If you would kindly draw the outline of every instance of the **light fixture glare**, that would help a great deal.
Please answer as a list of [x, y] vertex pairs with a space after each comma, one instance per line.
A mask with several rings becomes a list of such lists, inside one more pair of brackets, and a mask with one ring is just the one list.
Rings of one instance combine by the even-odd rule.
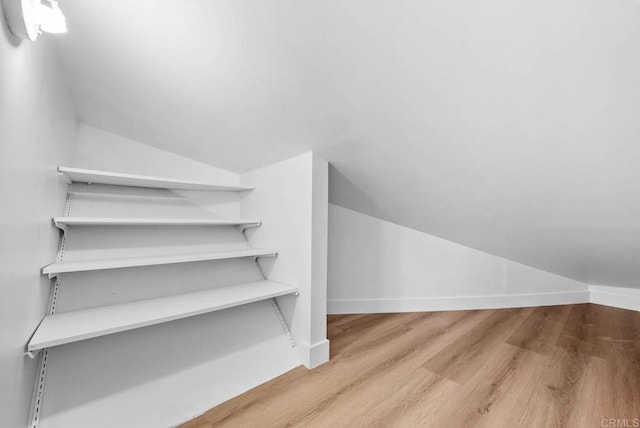
[[60, 9], [57, 1], [51, 1], [50, 3], [51, 7], [41, 4], [39, 8], [39, 16], [40, 30], [43, 32], [58, 34], [62, 33], [66, 33], [67, 29], [65, 16]]
[[67, 31], [66, 20], [56, 0], [2, 0], [2, 5], [10, 31], [15, 35], [24, 39], [35, 41], [41, 32], [54, 33], [64, 33]]

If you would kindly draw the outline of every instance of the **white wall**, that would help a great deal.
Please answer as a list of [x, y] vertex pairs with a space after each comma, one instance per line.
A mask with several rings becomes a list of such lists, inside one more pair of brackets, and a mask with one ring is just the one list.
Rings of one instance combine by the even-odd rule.
[[337, 205], [329, 204], [329, 252], [328, 313], [390, 312], [508, 307], [588, 302], [589, 297], [588, 288], [586, 284], [545, 272], [382, 220]]
[[640, 290], [620, 287], [616, 287], [597, 285], [590, 285], [590, 302], [592, 303], [631, 310], [640, 311]]
[[239, 180], [238, 174], [169, 152], [91, 126], [84, 123], [78, 123], [77, 132], [77, 148], [73, 163], [75, 167], [91, 169], [99, 169], [118, 172], [176, 178], [197, 181], [213, 181], [232, 184], [238, 184]]
[[[75, 167], [172, 178], [197, 181], [210, 181], [222, 184], [233, 185], [239, 184], [239, 174], [219, 168], [129, 139], [80, 122], [77, 128], [77, 149], [71, 166]], [[219, 217], [236, 218], [239, 214], [239, 195], [233, 192], [173, 191], [174, 194], [188, 200], [199, 208], [202, 208]], [[169, 206], [164, 205], [163, 209], [166, 214]], [[129, 204], [133, 204], [136, 199], [130, 199]], [[128, 206], [129, 213], [134, 207]]]
[[328, 202], [328, 164], [314, 153], [307, 153], [296, 157], [241, 175], [242, 184], [255, 185], [257, 189], [246, 194], [241, 204], [241, 217], [260, 216], [264, 222], [262, 227], [247, 232], [253, 247], [278, 248], [280, 252], [276, 261], [264, 259], [260, 262], [268, 278], [300, 287], [300, 296], [286, 296], [279, 299], [282, 311], [290, 326], [302, 363], [311, 368], [328, 360], [329, 344], [326, 335], [327, 208]]
[[346, 0], [336, 1], [262, 0], [256, 3], [233, 0], [137, 0], [133, 2], [64, 0], [71, 32], [60, 44], [84, 121], [136, 140], [237, 171], [248, 171], [310, 150], [334, 164], [332, 203], [583, 282], [640, 288], [637, 221], [640, 210], [640, 154], [638, 116], [640, 109], [640, 2], [636, 0], [455, 0]]
[[52, 227], [50, 216], [62, 215], [67, 185], [55, 175], [55, 168], [58, 163], [68, 162], [74, 150], [75, 113], [57, 57], [56, 48], [48, 36], [41, 37], [36, 43], [24, 42], [20, 43], [8, 33], [3, 14], [0, 9], [0, 194], [3, 198], [0, 219], [0, 427], [25, 427], [27, 422], [37, 363], [23, 355], [26, 343], [44, 314], [51, 282], [40, 274], [40, 268], [55, 258], [58, 242], [58, 230]]

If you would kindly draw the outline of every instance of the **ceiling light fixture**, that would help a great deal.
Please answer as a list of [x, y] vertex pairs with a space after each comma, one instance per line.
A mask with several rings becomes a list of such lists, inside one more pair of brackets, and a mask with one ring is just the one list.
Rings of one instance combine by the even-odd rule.
[[67, 29], [65, 17], [58, 5], [58, 1], [52, 0], [3, 0], [3, 7], [10, 31], [15, 35], [24, 39], [35, 41], [41, 32], [54, 33], [65, 33]]

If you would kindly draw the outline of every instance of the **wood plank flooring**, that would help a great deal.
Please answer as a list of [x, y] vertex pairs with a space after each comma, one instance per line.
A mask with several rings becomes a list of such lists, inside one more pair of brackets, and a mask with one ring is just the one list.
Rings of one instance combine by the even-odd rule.
[[328, 335], [331, 341], [331, 361], [313, 370], [299, 367], [216, 407], [186, 424], [182, 428], [237, 427], [554, 427], [640, 427], [640, 313], [591, 304], [532, 308], [418, 313], [328, 316]]

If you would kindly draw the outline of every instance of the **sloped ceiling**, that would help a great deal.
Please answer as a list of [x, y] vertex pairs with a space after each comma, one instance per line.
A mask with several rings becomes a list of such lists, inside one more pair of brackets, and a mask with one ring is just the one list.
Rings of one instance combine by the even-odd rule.
[[83, 122], [148, 144], [232, 170], [243, 171], [314, 149], [332, 163], [330, 199], [335, 203], [482, 250], [583, 281], [604, 285], [640, 286], [640, 1], [582, 0], [337, 0], [214, 0], [150, 1], [64, 0], [60, 3], [68, 18], [69, 33], [57, 39]]

